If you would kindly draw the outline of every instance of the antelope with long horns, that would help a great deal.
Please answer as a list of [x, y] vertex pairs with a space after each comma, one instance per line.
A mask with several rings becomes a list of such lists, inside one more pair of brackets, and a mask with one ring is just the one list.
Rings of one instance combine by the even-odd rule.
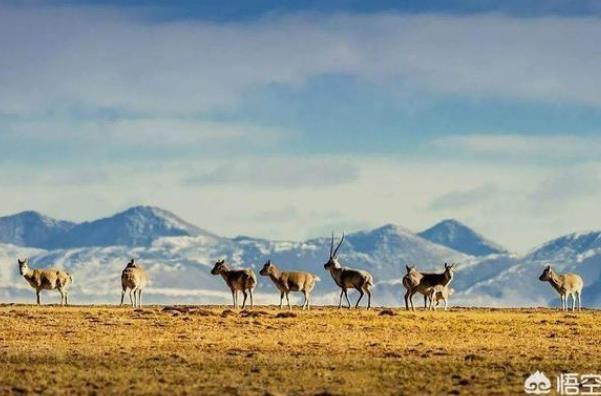
[[338, 252], [344, 241], [345, 237], [344, 233], [336, 248], [334, 250], [334, 236], [332, 232], [330, 248], [329, 260], [324, 266], [325, 271], [329, 271], [337, 286], [341, 288], [340, 300], [338, 308], [342, 307], [342, 297], [344, 296], [348, 304], [348, 308], [352, 307], [347, 294], [348, 288], [353, 288], [359, 291], [360, 295], [355, 305], [356, 309], [364, 295], [367, 294], [368, 300], [367, 309], [371, 308], [371, 289], [374, 284], [372, 275], [366, 271], [346, 267], [342, 267], [337, 258]]

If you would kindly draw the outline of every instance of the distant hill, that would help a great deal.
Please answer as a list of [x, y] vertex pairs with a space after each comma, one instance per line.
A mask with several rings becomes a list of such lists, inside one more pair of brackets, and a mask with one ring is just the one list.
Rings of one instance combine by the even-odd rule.
[[50, 248], [53, 240], [59, 239], [76, 226], [76, 224], [71, 222], [58, 220], [46, 216], [34, 211], [26, 211], [11, 216], [0, 217], [0, 243], [13, 244], [11, 245], [45, 248]]
[[97, 246], [149, 246], [157, 239], [163, 237], [192, 236], [204, 235], [209, 236], [213, 235], [181, 219], [172, 213], [156, 207], [144, 206], [136, 206], [107, 218], [82, 223], [77, 225], [60, 237], [52, 241], [52, 248], [67, 248]]
[[445, 220], [418, 234], [420, 236], [430, 241], [453, 249], [464, 253], [476, 256], [484, 256], [492, 254], [502, 254], [507, 253], [506, 249], [482, 236], [467, 226], [455, 220]]
[[196, 236], [202, 235], [216, 238], [218, 237], [186, 222], [170, 212], [159, 208], [147, 206], [136, 206], [107, 218], [77, 224], [72, 222], [56, 220], [32, 211], [24, 212], [14, 215], [0, 218], [0, 243], [5, 243], [21, 246], [35, 247], [45, 249], [61, 249], [81, 247], [104, 246], [148, 246], [159, 237]]
[[[278, 303], [279, 295], [269, 279], [259, 276], [258, 271], [268, 258], [285, 270], [303, 270], [313, 272], [321, 278], [314, 292], [314, 304], [338, 304], [339, 290], [323, 266], [328, 258], [330, 237], [323, 237], [300, 241], [278, 241], [249, 237], [226, 238], [217, 236], [188, 223], [169, 212], [155, 207], [137, 206], [110, 217], [80, 224], [58, 221], [30, 211], [0, 219], [0, 302], [32, 301], [33, 292], [19, 274], [16, 259], [29, 257], [33, 268], [52, 266], [68, 269], [75, 279], [71, 295], [73, 302], [118, 302], [121, 271], [130, 258], [135, 258], [150, 272], [151, 284], [145, 293], [147, 303], [229, 303], [231, 296], [222, 279], [209, 274], [216, 259], [224, 258], [234, 267], [252, 267], [259, 277], [255, 302], [262, 304]], [[584, 280], [583, 304], [588, 307], [601, 306], [601, 232], [578, 233], [566, 235], [543, 244], [523, 256], [512, 255], [456, 221], [446, 221], [434, 227], [438, 232], [416, 234], [398, 225], [389, 224], [376, 228], [348, 234], [339, 252], [341, 265], [368, 270], [375, 280], [373, 305], [403, 305], [404, 290], [401, 281], [406, 265], [415, 265], [422, 271], [442, 272], [444, 262], [456, 262], [457, 269], [452, 286], [455, 290], [450, 304], [482, 306], [538, 306], [557, 305], [557, 294], [549, 285], [537, 280], [545, 264], [551, 264], [559, 272], [578, 272]], [[423, 305], [423, 297], [417, 296], [414, 302], [419, 306]], [[351, 290], [353, 302], [357, 294]]]

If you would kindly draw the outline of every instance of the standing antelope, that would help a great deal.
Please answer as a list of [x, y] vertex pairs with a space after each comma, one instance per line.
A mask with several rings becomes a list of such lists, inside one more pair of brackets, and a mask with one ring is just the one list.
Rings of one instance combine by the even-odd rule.
[[574, 312], [576, 307], [576, 299], [578, 303], [578, 311], [581, 311], [581, 296], [583, 285], [583, 280], [579, 275], [572, 273], [558, 274], [554, 272], [550, 265], [546, 265], [543, 272], [538, 279], [541, 281], [548, 281], [551, 285], [560, 295], [561, 306], [564, 311], [568, 309], [567, 306], [569, 297], [572, 296], [572, 312]]
[[[448, 307], [448, 301], [449, 297], [454, 293], [454, 289], [448, 287], [448, 286], [437, 285], [429, 289], [427, 296], [429, 300], [429, 305], [428, 310], [434, 310], [438, 307], [441, 300], [444, 302], [444, 310], [446, 311]], [[435, 302], [435, 305], [432, 304]]]
[[68, 289], [73, 282], [72, 276], [67, 272], [61, 270], [49, 268], [47, 269], [33, 269], [28, 266], [28, 259], [22, 260], [18, 259], [20, 273], [30, 285], [30, 286], [36, 290], [37, 304], [40, 305], [40, 290], [58, 290], [61, 296], [61, 305], [68, 305]]
[[350, 309], [351, 304], [348, 298], [347, 289], [352, 287], [361, 293], [355, 305], [356, 309], [366, 292], [368, 299], [367, 310], [371, 305], [371, 289], [374, 285], [372, 275], [366, 271], [341, 266], [337, 258], [337, 253], [345, 239], [344, 232], [336, 249], [334, 249], [334, 235], [332, 235], [329, 258], [328, 262], [324, 265], [324, 269], [329, 271], [336, 284], [341, 288], [340, 300], [338, 309], [342, 307], [342, 296], [344, 295]]
[[129, 289], [129, 295], [132, 307], [141, 307], [141, 295], [142, 291], [147, 284], [149, 280], [148, 274], [146, 272], [141, 266], [134, 262], [133, 257], [122, 272], [121, 281], [122, 285], [121, 302], [120, 304], [123, 305], [125, 292]]
[[280, 291], [280, 303], [279, 308], [282, 308], [283, 299], [285, 295], [288, 304], [288, 308], [291, 309], [289, 298], [289, 293], [292, 291], [301, 291], [305, 298], [301, 309], [310, 308], [310, 292], [314, 289], [316, 282], [321, 279], [312, 273], [304, 272], [281, 272], [269, 259], [260, 271], [260, 275], [265, 276], [269, 276], [275, 285]]
[[249, 268], [245, 269], [230, 269], [228, 264], [222, 259], [216, 262], [211, 272], [212, 275], [221, 275], [230, 289], [232, 293], [234, 308], [238, 308], [238, 291], [242, 291], [244, 297], [242, 307], [244, 309], [248, 293], [250, 296], [250, 303], [253, 308], [253, 290], [257, 283], [256, 275], [254, 274], [253, 270]]
[[[407, 274], [403, 277], [402, 282], [403, 286], [406, 288], [406, 292], [404, 296], [407, 311], [409, 309], [409, 297], [413, 295], [411, 295], [411, 291], [415, 289], [419, 284], [423, 275], [417, 270], [415, 266], [406, 266]], [[412, 300], [411, 302], [412, 310], [414, 310]]]
[[442, 273], [422, 273], [416, 270], [415, 267], [407, 267], [408, 272], [403, 279], [403, 284], [407, 290], [405, 297], [406, 309], [409, 310], [409, 302], [411, 306], [411, 310], [414, 310], [412, 298], [418, 292], [424, 295], [424, 307], [428, 308], [428, 297], [429, 289], [437, 285], [448, 286], [453, 281], [455, 264], [450, 264], [444, 263], [445, 271]]

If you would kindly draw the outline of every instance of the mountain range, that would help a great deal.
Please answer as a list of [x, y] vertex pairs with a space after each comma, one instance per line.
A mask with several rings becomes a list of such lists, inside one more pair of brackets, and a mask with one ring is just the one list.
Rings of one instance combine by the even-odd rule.
[[[75, 280], [71, 294], [74, 303], [113, 302], [118, 301], [120, 273], [129, 258], [134, 257], [148, 269], [152, 283], [145, 294], [145, 301], [156, 303], [229, 303], [230, 295], [221, 279], [213, 277], [209, 272], [216, 258], [225, 258], [235, 266], [251, 266], [257, 272], [268, 258], [283, 268], [304, 269], [318, 274], [321, 279], [314, 293], [315, 303], [337, 303], [338, 291], [330, 276], [323, 268], [329, 249], [329, 237], [316, 238], [305, 241], [274, 241], [249, 237], [225, 238], [202, 229], [183, 220], [172, 213], [156, 207], [137, 206], [103, 219], [80, 223], [58, 220], [30, 211], [0, 218], [0, 301], [32, 302], [33, 291], [19, 275], [16, 257], [29, 257], [32, 267], [54, 266], [71, 271]], [[549, 285], [537, 280], [545, 263], [552, 263], [558, 271], [572, 271], [580, 273], [586, 282], [582, 300], [586, 306], [598, 306], [601, 302], [601, 231], [567, 235], [541, 245], [523, 256], [515, 255], [456, 220], [446, 220], [422, 232], [416, 233], [397, 225], [389, 224], [373, 229], [349, 234], [340, 252], [340, 261], [345, 265], [369, 270], [376, 280], [374, 303], [378, 305], [400, 305], [404, 291], [400, 281], [405, 272], [405, 265], [416, 265], [423, 270], [440, 271], [444, 262], [457, 262], [452, 304], [483, 306], [544, 306], [556, 303], [557, 297]], [[278, 298], [270, 279], [260, 277], [256, 299], [258, 303], [276, 303]], [[48, 295], [42, 298], [48, 302], [58, 302], [58, 296]]]

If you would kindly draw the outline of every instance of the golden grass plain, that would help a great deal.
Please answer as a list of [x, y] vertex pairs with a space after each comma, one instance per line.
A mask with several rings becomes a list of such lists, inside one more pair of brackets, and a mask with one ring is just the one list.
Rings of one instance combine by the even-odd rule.
[[135, 310], [130, 307], [100, 306], [54, 306], [0, 305], [0, 394], [162, 394], [219, 395], [392, 394], [522, 394], [524, 379], [537, 369], [554, 376], [562, 372], [601, 373], [601, 312], [586, 310], [579, 314], [565, 313], [547, 309], [454, 309], [436, 312], [393, 310], [383, 313], [381, 307], [369, 311], [316, 307], [308, 313], [295, 309], [290, 316], [274, 307], [259, 306], [249, 311], [235, 311], [222, 306], [198, 306], [184, 313], [157, 306], [148, 306]]

